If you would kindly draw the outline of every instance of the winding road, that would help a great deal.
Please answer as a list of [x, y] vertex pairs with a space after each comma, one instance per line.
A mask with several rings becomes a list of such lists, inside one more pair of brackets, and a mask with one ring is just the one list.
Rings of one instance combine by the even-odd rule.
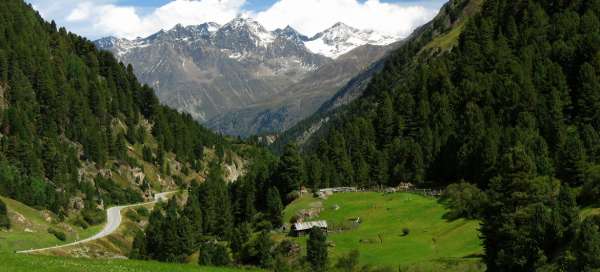
[[103, 238], [111, 234], [117, 230], [121, 223], [122, 219], [121, 214], [121, 210], [128, 208], [150, 204], [156, 203], [161, 200], [165, 201], [168, 200], [168, 195], [174, 193], [174, 191], [167, 192], [159, 193], [155, 194], [154, 200], [150, 202], [140, 203], [128, 205], [118, 206], [112, 207], [107, 210], [107, 221], [103, 229], [99, 232], [93, 236], [82, 240], [70, 243], [57, 246], [35, 249], [26, 250], [20, 251], [16, 252], [25, 254], [67, 247], [75, 245], [81, 244]]

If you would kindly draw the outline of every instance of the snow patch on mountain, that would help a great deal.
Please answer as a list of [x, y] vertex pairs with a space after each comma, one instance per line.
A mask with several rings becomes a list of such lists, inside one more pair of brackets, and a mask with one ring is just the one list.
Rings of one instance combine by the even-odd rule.
[[335, 59], [347, 53], [357, 47], [368, 44], [375, 45], [388, 45], [400, 39], [397, 37], [386, 35], [370, 30], [361, 30], [354, 28], [342, 23], [338, 23], [326, 30], [317, 34], [305, 43], [305, 45], [310, 51]]

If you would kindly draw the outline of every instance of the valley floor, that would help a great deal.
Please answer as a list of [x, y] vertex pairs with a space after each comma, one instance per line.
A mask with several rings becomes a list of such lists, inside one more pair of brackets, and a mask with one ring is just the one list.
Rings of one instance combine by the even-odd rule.
[[[321, 210], [320, 215], [304, 221], [319, 220], [327, 220], [330, 229], [335, 230], [327, 234], [330, 242], [329, 255], [333, 261], [354, 249], [360, 250], [360, 263], [376, 266], [402, 267], [407, 270], [430, 271], [481, 271], [485, 269], [480, 257], [483, 252], [478, 230], [479, 222], [460, 219], [452, 221], [444, 219], [446, 209], [433, 198], [407, 193], [386, 194], [369, 192], [365, 193], [345, 193], [335, 194], [323, 200], [307, 195], [295, 201], [286, 208], [284, 215], [285, 222], [289, 222], [292, 216], [303, 210]], [[293, 238], [304, 247], [306, 237]], [[352, 222], [357, 219], [361, 222], [357, 225]], [[404, 229], [409, 231], [408, 235], [404, 235]]]

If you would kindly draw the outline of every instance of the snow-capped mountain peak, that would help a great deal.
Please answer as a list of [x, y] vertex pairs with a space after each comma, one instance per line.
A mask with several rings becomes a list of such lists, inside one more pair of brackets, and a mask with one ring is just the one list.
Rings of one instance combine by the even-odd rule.
[[338, 22], [328, 29], [317, 34], [308, 41], [306, 43], [306, 47], [314, 53], [320, 54], [334, 59], [350, 51], [355, 48], [366, 44], [377, 45], [385, 45], [390, 44], [398, 40], [398, 37], [396, 37], [379, 33], [372, 30], [360, 30], [352, 27], [340, 22]]
[[249, 34], [256, 44], [256, 46], [261, 46], [265, 47], [270, 44], [275, 40], [275, 35], [271, 32], [267, 30], [258, 22], [251, 18], [245, 17], [237, 17], [222, 27], [217, 31], [223, 36], [237, 36], [241, 35], [245, 36]]
[[158, 42], [178, 42], [188, 43], [202, 40], [214, 44], [218, 47], [227, 49], [236, 52], [244, 52], [253, 48], [268, 48], [278, 39], [286, 39], [300, 46], [304, 47], [313, 53], [335, 59], [347, 53], [355, 48], [366, 44], [377, 45], [387, 45], [397, 41], [398, 37], [384, 34], [371, 30], [361, 30], [340, 22], [310, 38], [300, 33], [289, 25], [285, 28], [269, 31], [257, 21], [248, 17], [238, 17], [222, 26], [213, 22], [209, 22], [198, 25], [185, 26], [178, 24], [168, 31], [162, 30], [146, 38], [138, 38], [134, 40], [130, 40], [113, 37], [103, 38], [95, 42], [100, 49], [111, 49], [119, 56], [126, 54], [133, 49], [145, 47]]
[[272, 32], [276, 35], [276, 36], [284, 38], [295, 42], [299, 44], [303, 44], [304, 42], [308, 41], [308, 37], [299, 33], [299, 32], [290, 26], [289, 25], [282, 29], [277, 29]]

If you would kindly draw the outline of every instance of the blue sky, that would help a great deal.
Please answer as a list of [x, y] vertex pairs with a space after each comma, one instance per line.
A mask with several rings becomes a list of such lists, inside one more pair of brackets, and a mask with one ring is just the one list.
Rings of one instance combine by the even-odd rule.
[[312, 35], [325, 29], [339, 21], [360, 29], [371, 29], [388, 34], [404, 37], [410, 34], [415, 28], [431, 19], [446, 0], [27, 0], [48, 20], [55, 20], [60, 26], [66, 26], [69, 30], [92, 39], [111, 35], [128, 38], [143, 37], [164, 29], [171, 29], [175, 24], [192, 25], [211, 21], [224, 24], [237, 16], [252, 17], [271, 30], [290, 25], [306, 35]]

